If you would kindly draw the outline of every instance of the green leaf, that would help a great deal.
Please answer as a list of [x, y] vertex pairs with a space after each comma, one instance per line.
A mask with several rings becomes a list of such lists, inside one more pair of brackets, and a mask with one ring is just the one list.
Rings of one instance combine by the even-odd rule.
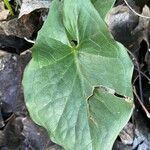
[[11, 15], [15, 15], [14, 14], [13, 10], [8, 0], [4, 0], [4, 2], [9, 11], [10, 11]]
[[116, 0], [91, 0], [91, 2], [92, 2], [94, 6], [97, 10], [103, 19], [107, 16], [106, 15], [108, 12], [113, 6]]
[[[111, 149], [114, 141], [118, 134], [127, 122], [132, 112], [133, 104], [129, 99], [132, 99], [131, 76], [132, 78], [133, 65], [124, 47], [113, 40], [108, 30], [106, 25], [93, 5], [90, 0], [62, 0], [64, 1], [54, 0], [51, 5], [50, 12], [47, 19], [39, 33], [36, 43], [32, 49], [33, 53], [33, 58], [25, 70], [23, 82], [26, 104], [32, 118], [36, 123], [46, 128], [52, 140], [63, 147], [67, 150], [106, 150]], [[115, 96], [114, 91], [123, 96], [126, 98], [119, 98]]]

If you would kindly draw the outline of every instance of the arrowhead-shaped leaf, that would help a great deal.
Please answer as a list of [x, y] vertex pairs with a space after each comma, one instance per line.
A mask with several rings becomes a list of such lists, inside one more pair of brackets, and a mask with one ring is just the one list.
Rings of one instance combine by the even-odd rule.
[[[49, 15], [47, 20], [39, 33], [38, 38], [32, 50], [33, 52], [33, 57], [25, 71], [23, 81], [26, 104], [33, 120], [38, 124], [46, 128], [52, 140], [62, 146], [67, 150], [107, 150], [111, 148], [115, 139], [120, 131], [127, 122], [131, 114], [133, 104], [128, 99], [132, 98], [131, 78], [132, 74], [133, 66], [124, 47], [113, 40], [104, 22], [90, 0], [54, 0], [52, 3]], [[126, 98], [119, 98], [111, 91], [115, 91], [119, 94], [124, 96]]]

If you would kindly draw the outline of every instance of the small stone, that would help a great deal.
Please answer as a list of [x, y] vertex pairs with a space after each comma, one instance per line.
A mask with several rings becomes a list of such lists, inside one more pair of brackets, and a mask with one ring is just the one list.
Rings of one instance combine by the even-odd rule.
[[134, 134], [133, 128], [133, 124], [132, 123], [128, 123], [125, 127], [121, 132], [119, 136], [123, 144], [128, 145], [129, 145], [133, 144]]

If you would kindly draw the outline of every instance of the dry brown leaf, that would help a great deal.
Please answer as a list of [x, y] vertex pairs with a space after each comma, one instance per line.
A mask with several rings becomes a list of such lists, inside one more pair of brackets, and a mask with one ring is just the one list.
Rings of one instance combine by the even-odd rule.
[[23, 16], [24, 15], [26, 15], [30, 13], [35, 10], [42, 8], [49, 8], [50, 4], [50, 0], [23, 0], [19, 16], [19, 18]]

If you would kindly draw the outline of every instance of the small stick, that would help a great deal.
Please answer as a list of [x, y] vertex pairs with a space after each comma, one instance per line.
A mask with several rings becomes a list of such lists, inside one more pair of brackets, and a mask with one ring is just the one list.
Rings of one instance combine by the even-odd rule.
[[25, 40], [30, 43], [35, 44], [35, 41], [28, 39], [25, 37], [24, 38]]
[[138, 16], [146, 19], [150, 19], [150, 17], [149, 16], [145, 16], [136, 12], [129, 4], [127, 1], [128, 0], [124, 0], [125, 4], [129, 7], [130, 10]]
[[149, 119], [150, 119], [150, 114], [147, 109], [144, 105], [136, 92], [135, 86], [133, 86], [133, 91], [136, 97], [142, 108], [146, 114]]
[[[150, 84], [150, 79], [144, 72], [140, 71], [140, 72], [148, 81]], [[138, 79], [139, 75], [134, 79], [133, 84], [134, 84], [137, 79]], [[139, 71], [138, 70], [138, 69], [135, 68], [135, 70]]]
[[15, 115], [14, 113], [12, 114], [11, 115], [11, 116], [4, 121], [7, 122], [16, 116]]
[[139, 76], [139, 83], [140, 97], [141, 101], [144, 102], [143, 95], [142, 84], [141, 79], [142, 81], [141, 74], [141, 73], [138, 61], [137, 60], [134, 55], [133, 53], [132, 55], [132, 51], [131, 53], [127, 48], [128, 53], [132, 56], [132, 60], [135, 61], [135, 62]]

